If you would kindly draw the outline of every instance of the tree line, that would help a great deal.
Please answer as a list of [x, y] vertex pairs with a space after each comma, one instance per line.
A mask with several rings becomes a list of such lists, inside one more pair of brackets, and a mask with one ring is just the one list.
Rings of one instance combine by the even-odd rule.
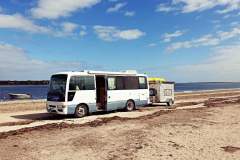
[[17, 81], [13, 80], [15, 81], [9, 80], [5, 80], [7, 81], [0, 81], [0, 85], [48, 85], [49, 83], [49, 81], [47, 80], [33, 80], [21, 81]]

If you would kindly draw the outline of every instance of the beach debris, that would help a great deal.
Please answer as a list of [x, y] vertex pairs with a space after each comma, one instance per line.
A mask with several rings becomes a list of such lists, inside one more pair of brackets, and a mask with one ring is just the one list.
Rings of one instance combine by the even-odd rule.
[[220, 147], [225, 150], [224, 151], [229, 153], [233, 153], [237, 151], [240, 151], [240, 147], [226, 146], [224, 147]]
[[235, 104], [240, 103], [240, 96], [236, 97], [222, 98], [210, 98], [204, 102], [204, 105], [208, 107], [214, 107], [223, 106], [225, 104]]

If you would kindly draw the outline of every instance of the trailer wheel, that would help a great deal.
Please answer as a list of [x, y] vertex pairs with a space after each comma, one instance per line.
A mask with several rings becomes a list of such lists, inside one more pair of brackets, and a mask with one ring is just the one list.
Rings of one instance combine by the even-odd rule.
[[167, 102], [167, 106], [171, 107], [174, 103], [175, 102], [171, 99]]
[[149, 91], [149, 95], [152, 96], [156, 96], [157, 94], [157, 90], [153, 88], [150, 88]]
[[81, 118], [87, 116], [88, 114], [88, 108], [85, 104], [81, 104], [77, 106], [75, 110], [74, 116], [77, 118]]
[[133, 111], [135, 108], [135, 104], [133, 100], [128, 100], [126, 104], [125, 110], [128, 111]]

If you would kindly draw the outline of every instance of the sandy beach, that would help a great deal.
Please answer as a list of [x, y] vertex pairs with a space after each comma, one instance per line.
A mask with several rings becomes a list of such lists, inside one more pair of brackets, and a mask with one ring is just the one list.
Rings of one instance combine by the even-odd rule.
[[240, 89], [235, 89], [231, 90], [225, 90], [184, 93], [176, 93], [176, 103], [173, 109], [168, 109], [163, 105], [158, 104], [151, 106], [143, 107], [138, 110], [131, 112], [125, 112], [121, 111], [108, 113], [96, 114], [87, 117], [76, 119], [69, 116], [63, 116], [47, 114], [45, 110], [45, 100], [2, 102], [0, 104], [0, 160], [21, 159], [50, 159], [108, 159], [193, 159], [240, 159]]

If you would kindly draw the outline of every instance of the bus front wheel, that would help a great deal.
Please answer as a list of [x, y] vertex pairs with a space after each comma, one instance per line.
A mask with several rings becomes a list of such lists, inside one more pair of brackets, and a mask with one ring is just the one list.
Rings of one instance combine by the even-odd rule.
[[74, 116], [77, 118], [81, 118], [87, 116], [88, 114], [88, 109], [86, 105], [82, 104], [81, 104], [77, 106], [75, 110]]

